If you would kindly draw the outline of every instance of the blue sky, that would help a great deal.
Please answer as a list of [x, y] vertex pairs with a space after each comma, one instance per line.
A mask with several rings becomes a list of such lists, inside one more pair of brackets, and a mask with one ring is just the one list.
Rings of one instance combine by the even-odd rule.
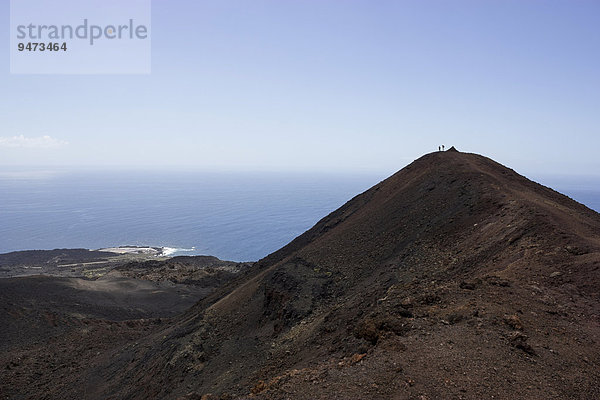
[[[9, 70], [9, 24], [1, 24], [0, 81], [0, 165], [6, 167], [41, 165], [195, 168], [217, 170], [337, 171], [390, 173], [441, 144], [486, 155], [526, 174], [600, 175], [600, 1], [503, 0], [453, 1], [314, 0], [152, 1], [152, 73], [148, 75], [10, 75]], [[9, 21], [9, 3], [0, 4], [0, 19]]]

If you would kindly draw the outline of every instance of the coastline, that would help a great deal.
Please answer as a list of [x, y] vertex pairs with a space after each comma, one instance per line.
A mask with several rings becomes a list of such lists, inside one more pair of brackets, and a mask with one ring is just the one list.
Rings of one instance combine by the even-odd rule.
[[158, 257], [173, 253], [176, 249], [165, 247], [134, 246], [120, 246], [116, 247], [112, 247], [96, 249], [97, 250], [87, 249], [93, 251], [97, 251], [113, 253], [118, 254], [138, 254], [154, 256]]
[[[194, 255], [185, 253], [191, 253], [196, 251], [195, 246], [190, 249], [174, 247], [158, 246], [144, 246], [126, 245], [124, 246], [112, 247], [96, 249], [88, 249], [91, 251], [97, 251], [106, 252], [124, 255], [125, 254], [135, 254], [159, 257], [172, 257], [178, 255]], [[181, 253], [183, 254], [176, 254]]]
[[129, 262], [164, 261], [175, 256], [181, 255], [183, 249], [153, 246], [120, 246], [97, 249], [86, 249], [82, 248], [76, 249], [30, 250], [19, 251], [0, 254], [0, 278], [18, 277], [36, 275], [41, 275], [67, 277], [74, 277], [97, 278], [106, 274], [116, 267]]

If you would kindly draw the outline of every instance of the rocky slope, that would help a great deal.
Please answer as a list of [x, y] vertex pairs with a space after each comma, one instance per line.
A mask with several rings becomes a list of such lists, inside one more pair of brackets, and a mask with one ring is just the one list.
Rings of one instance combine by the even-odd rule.
[[426, 155], [336, 210], [289, 244], [244, 271], [238, 278], [210, 294], [181, 316], [126, 347], [118, 346], [91, 360], [89, 368], [81, 372], [77, 384], [61, 388], [64, 398], [76, 398], [84, 393], [87, 398], [182, 398], [335, 399], [540, 398], [600, 398], [600, 215], [554, 191], [530, 181], [498, 163], [478, 155], [449, 151]]
[[145, 257], [115, 255], [80, 249], [20, 252], [0, 255], [0, 261], [6, 277], [0, 280], [0, 398], [63, 399], [63, 390], [80, 386], [80, 378], [95, 360], [103, 360], [104, 353], [123, 346], [126, 347], [171, 323], [171, 318], [181, 313], [222, 285], [234, 279], [246, 268], [247, 264], [222, 261], [214, 257], [176, 257], [169, 259], [145, 261]]

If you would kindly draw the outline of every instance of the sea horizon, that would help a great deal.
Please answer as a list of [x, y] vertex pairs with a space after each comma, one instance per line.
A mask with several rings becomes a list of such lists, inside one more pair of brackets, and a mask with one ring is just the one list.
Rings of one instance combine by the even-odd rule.
[[[48, 250], [66, 248], [84, 248], [92, 250], [125, 246], [159, 247], [165, 249], [164, 255], [209, 255], [232, 261], [255, 261], [282, 247], [349, 200], [387, 177], [386, 173], [326, 173], [205, 171], [185, 170], [153, 170], [85, 169], [77, 171], [67, 168], [0, 169], [0, 253], [28, 250]], [[598, 212], [600, 208], [600, 178], [586, 176], [572, 177], [542, 175], [529, 178], [556, 190]]]
[[233, 261], [255, 261], [278, 249], [309, 228], [326, 215], [383, 178], [375, 175], [259, 172], [245, 172], [109, 170], [29, 169], [0, 175], [0, 253], [27, 250], [49, 250], [59, 248], [78, 248], [95, 249], [124, 246], [143, 246], [173, 249], [169, 255], [209, 255]]

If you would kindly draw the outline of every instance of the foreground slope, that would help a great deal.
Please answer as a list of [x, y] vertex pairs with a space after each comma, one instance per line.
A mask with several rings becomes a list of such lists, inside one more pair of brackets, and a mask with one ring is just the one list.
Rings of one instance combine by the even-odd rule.
[[599, 302], [600, 280], [600, 215], [554, 191], [530, 181], [490, 159], [477, 155], [449, 151], [426, 155], [341, 207], [283, 248], [260, 261], [241, 278], [195, 305], [172, 326], [130, 347], [112, 352], [105, 364], [93, 369], [83, 379], [88, 397], [161, 398], [198, 398], [209, 393], [216, 398], [242, 398], [249, 395], [269, 399], [496, 398], [600, 398]]
[[[78, 389], [84, 372], [91, 366], [105, 361], [104, 356], [116, 348], [126, 347], [171, 323], [171, 317], [177, 316], [219, 287], [233, 279], [246, 268], [247, 264], [224, 261], [206, 256], [178, 257], [162, 260], [138, 261], [144, 257], [111, 257], [107, 260], [106, 254], [82, 249], [62, 249], [47, 251], [29, 251], [0, 255], [0, 269], [7, 278], [0, 278], [0, 399], [50, 399], [65, 398], [65, 388]], [[87, 398], [86, 393], [80, 393], [78, 398]], [[32, 271], [38, 271], [39, 275], [32, 275]]]

